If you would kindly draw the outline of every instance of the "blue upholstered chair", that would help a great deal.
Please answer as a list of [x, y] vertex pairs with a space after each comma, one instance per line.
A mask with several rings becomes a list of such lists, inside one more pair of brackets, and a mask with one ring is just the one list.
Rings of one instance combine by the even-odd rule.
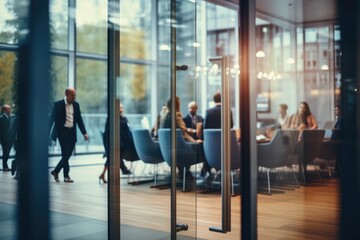
[[159, 164], [164, 162], [164, 159], [161, 153], [159, 142], [153, 140], [148, 129], [134, 129], [132, 132], [133, 137], [136, 150], [139, 157], [145, 164], [152, 164], [154, 167], [154, 183], [153, 187], [157, 185], [158, 165]]
[[314, 164], [314, 159], [318, 157], [323, 143], [325, 132], [325, 130], [321, 129], [311, 130], [305, 129], [302, 133], [299, 150], [300, 158], [301, 163], [300, 163], [302, 175], [303, 175], [304, 184], [306, 184], [308, 180], [306, 174], [307, 176], [307, 165], [310, 164]]
[[[339, 171], [341, 168], [339, 161], [339, 155], [341, 140], [341, 129], [325, 129], [325, 138], [323, 142], [320, 150], [317, 157], [322, 160], [327, 161], [327, 170], [330, 177], [332, 173], [330, 166], [329, 161], [334, 160], [335, 162], [335, 171], [337, 167]], [[326, 134], [327, 130], [330, 130], [330, 133], [327, 137]]]
[[[221, 129], [204, 129], [204, 143], [203, 143], [205, 158], [209, 165], [216, 170], [216, 175], [214, 178], [214, 182], [221, 170], [221, 140], [222, 142], [221, 133]], [[234, 194], [234, 188], [233, 171], [239, 169], [240, 169], [241, 149], [240, 143], [238, 142], [236, 137], [235, 130], [231, 130], [231, 137], [230, 135], [231, 143], [230, 152], [231, 159], [230, 164], [231, 162], [231, 170], [232, 194]]]
[[[276, 129], [270, 142], [266, 143], [261, 143], [257, 144], [257, 154], [258, 166], [265, 168], [267, 175], [268, 194], [271, 194], [270, 171], [277, 168], [284, 167], [289, 165], [289, 158], [291, 154], [293, 154], [296, 146], [299, 133], [297, 130], [286, 130]], [[296, 176], [294, 175], [296, 182], [297, 182]]]
[[[184, 168], [183, 174], [182, 178], [183, 188], [185, 192], [186, 168], [196, 164], [204, 160], [199, 157], [199, 154], [202, 149], [202, 144], [198, 144], [191, 142], [186, 142], [182, 136], [181, 130], [177, 129], [176, 132], [176, 139], [177, 143], [176, 148], [177, 156], [176, 154], [177, 164], [177, 168]], [[158, 135], [161, 153], [165, 161], [171, 166], [171, 130], [169, 129], [163, 128], [158, 130]]]

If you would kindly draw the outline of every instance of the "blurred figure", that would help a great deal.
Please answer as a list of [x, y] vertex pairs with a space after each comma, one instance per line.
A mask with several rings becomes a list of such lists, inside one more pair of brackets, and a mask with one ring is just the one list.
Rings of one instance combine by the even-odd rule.
[[74, 182], [69, 175], [70, 168], [69, 164], [69, 160], [71, 156], [75, 146], [77, 139], [76, 128], [77, 124], [79, 128], [84, 137], [86, 142], [89, 138], [86, 131], [81, 114], [80, 107], [79, 103], [75, 101], [76, 97], [76, 92], [74, 88], [67, 88], [65, 91], [65, 98], [58, 101], [54, 103], [52, 111], [50, 117], [50, 130], [53, 124], [54, 124], [51, 135], [51, 139], [55, 142], [57, 138], [60, 144], [61, 150], [61, 158], [55, 169], [51, 172], [56, 182], [60, 181], [58, 176], [59, 172], [63, 169], [64, 182], [70, 183]]
[[264, 134], [266, 137], [271, 139], [275, 130], [278, 129], [288, 129], [290, 124], [290, 117], [287, 112], [288, 107], [287, 104], [279, 104], [278, 111], [278, 117], [277, 117], [275, 125], [266, 129], [265, 130], [265, 134]]
[[[178, 97], [177, 96], [175, 101], [176, 121], [176, 127], [180, 129], [182, 133], [182, 135], [185, 140], [185, 141], [192, 142], [200, 143], [203, 141], [199, 139], [196, 140], [190, 136], [188, 132], [184, 121], [182, 115], [180, 111], [180, 98]], [[160, 128], [171, 128], [171, 99], [169, 99], [167, 103], [167, 107], [168, 111], [165, 116], [160, 123]]]
[[188, 110], [189, 112], [183, 119], [187, 128], [187, 132], [195, 139], [202, 139], [201, 132], [203, 120], [202, 116], [198, 115], [197, 116], [197, 111], [198, 107], [195, 101], [191, 101], [188, 105]]
[[[203, 129], [221, 129], [221, 95], [220, 93], [216, 93], [213, 97], [213, 98], [215, 105], [215, 106], [207, 110], [206, 111], [204, 122]], [[233, 123], [232, 112], [230, 112], [230, 128], [233, 128]]]
[[[201, 144], [203, 141], [200, 139], [195, 140], [187, 131], [187, 129], [185, 123], [184, 123], [182, 115], [180, 111], [180, 98], [176, 97], [175, 103], [176, 119], [176, 127], [181, 130], [184, 140], [188, 142], [193, 142], [199, 144]], [[160, 128], [171, 128], [171, 110], [172, 112], [171, 105], [171, 99], [169, 99], [167, 103], [168, 113], [167, 113], [165, 118], [161, 121], [160, 126]], [[185, 174], [187, 178], [193, 178], [193, 176], [188, 167]], [[204, 155], [202, 151], [201, 153], [202, 145], [199, 152], [199, 157], [200, 161], [198, 162], [204, 161]], [[179, 172], [179, 176], [183, 176], [183, 168], [178, 168]]]
[[[124, 159], [129, 160], [138, 160], [139, 158], [137, 155], [134, 144], [129, 122], [127, 118], [124, 114], [124, 108], [122, 104], [119, 105], [120, 117], [120, 167], [122, 174], [127, 175], [133, 173], [127, 168], [125, 164]], [[110, 151], [109, 146], [109, 118], [107, 118], [105, 127], [104, 138], [104, 144], [106, 159], [103, 170], [99, 177], [99, 182], [107, 183], [107, 179], [106, 181], [105, 176], [109, 166], [109, 155]]]
[[10, 169], [7, 164], [11, 149], [14, 143], [15, 137], [15, 129], [14, 125], [15, 121], [15, 117], [11, 115], [11, 106], [6, 104], [2, 106], [2, 112], [0, 116], [0, 140], [3, 152], [2, 157], [3, 161], [3, 165], [2, 170], [5, 171], [10, 171]]
[[287, 112], [288, 108], [287, 104], [280, 104], [278, 108], [278, 115], [279, 113], [277, 120], [277, 124], [281, 129], [285, 129], [289, 128], [290, 121], [290, 117]]
[[315, 118], [312, 114], [310, 110], [310, 108], [307, 102], [304, 101], [299, 103], [297, 113], [293, 114], [291, 117], [290, 124], [290, 128], [292, 129], [296, 129], [300, 131], [299, 138], [300, 139], [301, 138], [301, 134], [304, 129], [316, 129], [319, 127]]
[[335, 107], [335, 111], [336, 121], [334, 127], [335, 129], [339, 129], [343, 128], [343, 117], [341, 113], [341, 110], [339, 105], [336, 105]]
[[158, 136], [157, 132], [160, 127], [160, 125], [161, 121], [165, 118], [168, 112], [168, 109], [165, 103], [162, 107], [162, 108], [158, 116], [157, 117], [156, 121], [152, 129], [151, 130], [151, 136], [156, 139], [158, 138]]

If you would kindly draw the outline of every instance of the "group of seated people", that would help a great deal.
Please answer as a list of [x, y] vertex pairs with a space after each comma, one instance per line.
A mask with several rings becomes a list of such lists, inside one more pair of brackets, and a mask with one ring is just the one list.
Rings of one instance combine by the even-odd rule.
[[[198, 144], [202, 144], [203, 140], [202, 134], [202, 130], [208, 128], [221, 128], [221, 93], [216, 93], [213, 98], [215, 106], [206, 111], [206, 115], [204, 120], [200, 115], [197, 115], [197, 104], [193, 101], [188, 104], [189, 113], [183, 118], [180, 108], [180, 101], [179, 97], [175, 97], [176, 127], [181, 130], [184, 141], [191, 142]], [[124, 109], [122, 104], [120, 104], [120, 149], [121, 155], [120, 166], [123, 174], [130, 174], [131, 171], [127, 169], [123, 161], [123, 159], [129, 160], [125, 156], [135, 155], [136, 152], [128, 121], [124, 114]], [[159, 128], [171, 128], [171, 99], [169, 99], [166, 105], [162, 109], [157, 118], [155, 125], [151, 131], [153, 138], [157, 139], [157, 132]], [[109, 145], [108, 141], [109, 127], [109, 119], [107, 119], [104, 137], [105, 155], [107, 159], [102, 172], [98, 179], [104, 183], [108, 183], [105, 177], [109, 164]], [[203, 168], [201, 171], [201, 176], [206, 176], [206, 174], [211, 174], [211, 169], [205, 160], [203, 152], [199, 150], [199, 162], [204, 162]], [[193, 178], [189, 168], [186, 168], [186, 178]], [[179, 175], [182, 176], [183, 172], [183, 168], [179, 168]], [[233, 121], [231, 116], [231, 127], [233, 127]], [[136, 156], [131, 156], [131, 158], [136, 158]]]
[[[264, 134], [267, 139], [271, 140], [276, 129], [290, 129], [299, 130], [299, 134], [298, 141], [300, 141], [302, 137], [303, 130], [308, 129], [318, 129], [318, 124], [313, 114], [311, 113], [310, 108], [308, 102], [303, 101], [298, 104], [298, 108], [296, 114], [289, 115], [287, 112], [288, 107], [287, 104], [280, 104], [278, 110], [278, 116], [275, 124], [270, 127], [266, 128]], [[322, 168], [326, 168], [325, 166], [329, 164], [329, 162], [325, 160], [321, 159], [323, 155], [329, 155], [325, 152], [329, 150], [326, 146], [330, 146], [334, 148], [338, 147], [339, 134], [334, 134], [334, 131], [343, 128], [343, 118], [341, 112], [340, 106], [336, 105], [334, 110], [336, 119], [335, 123], [331, 126], [326, 126], [333, 129], [330, 138], [323, 140], [325, 141], [322, 145], [319, 152], [319, 156], [314, 160], [314, 164], [318, 165]], [[339, 168], [340, 162], [339, 155], [335, 153], [336, 157], [335, 170], [335, 174], [339, 174]], [[331, 152], [338, 151], [335, 149], [331, 149]], [[333, 141], [329, 143], [324, 143], [327, 141]]]
[[[202, 134], [204, 129], [221, 129], [221, 93], [216, 93], [213, 98], [215, 106], [206, 110], [205, 118], [197, 114], [198, 105], [193, 101], [188, 104], [188, 113], [184, 118], [180, 110], [180, 101], [179, 97], [175, 97], [175, 117], [176, 127], [181, 130], [182, 136], [185, 141], [198, 144], [202, 144], [204, 140]], [[287, 112], [288, 106], [285, 104], [279, 104], [278, 115], [275, 125], [266, 129], [264, 135], [271, 140], [273, 132], [277, 129], [296, 129], [300, 131], [299, 138], [304, 129], [318, 129], [318, 124], [313, 114], [311, 113], [310, 108], [307, 102], [304, 101], [299, 103], [296, 114], [290, 115]], [[126, 152], [136, 152], [134, 145], [132, 141], [131, 132], [128, 126], [128, 121], [123, 112], [123, 107], [121, 104], [120, 109], [121, 119], [120, 123], [122, 131], [121, 142], [121, 146], [122, 158]], [[155, 140], [158, 136], [157, 133], [159, 128], [171, 128], [171, 114], [172, 110], [171, 103], [171, 99], [169, 99], [166, 105], [163, 106], [158, 116], [155, 124], [151, 131], [151, 135]], [[204, 156], [203, 149], [199, 153], [200, 162], [204, 162], [201, 172], [201, 176], [211, 175], [211, 168], [207, 163]], [[335, 128], [340, 128], [342, 124], [342, 119], [339, 106], [335, 106], [336, 120]], [[122, 159], [121, 158], [121, 167], [123, 174], [129, 174], [131, 173], [126, 167]], [[108, 160], [105, 165], [104, 170], [99, 178], [105, 182], [104, 175], [108, 166]], [[188, 167], [185, 174], [187, 178], [192, 178], [192, 174]], [[233, 128], [233, 121], [232, 114], [230, 114], [230, 127]], [[107, 139], [107, 135], [108, 125], [105, 129], [105, 139]], [[183, 173], [183, 169], [179, 168], [179, 174], [181, 177]], [[108, 157], [108, 148], [106, 148], [106, 154]], [[129, 147], [130, 151], [127, 150]]]
[[[193, 101], [188, 104], [188, 113], [184, 118], [180, 110], [180, 98], [178, 97], [175, 98], [175, 117], [176, 127], [181, 130], [184, 140], [188, 142], [193, 142], [197, 144], [202, 144], [203, 140], [203, 136], [202, 133], [203, 129], [214, 129], [221, 128], [221, 93], [216, 93], [213, 98], [215, 105], [214, 107], [210, 108], [206, 111], [205, 118], [204, 118], [196, 113], [198, 108], [197, 103]], [[171, 113], [172, 109], [171, 104], [171, 99], [169, 99], [166, 106], [162, 110], [159, 115], [156, 123], [151, 132], [154, 138], [157, 138], [157, 130], [160, 128], [171, 128]], [[211, 175], [211, 168], [206, 162], [202, 148], [200, 146], [199, 151], [199, 156], [200, 162], [204, 162], [201, 172], [201, 176]], [[187, 178], [192, 178], [192, 174], [188, 167], [185, 174]], [[179, 174], [181, 177], [183, 173], [183, 169], [179, 168]], [[231, 129], [233, 126], [233, 121], [231, 116]]]
[[[288, 107], [287, 104], [280, 104], [278, 110], [278, 116], [274, 125], [266, 129], [264, 135], [271, 140], [274, 130], [279, 129], [297, 129], [300, 133], [299, 138], [301, 138], [301, 134], [304, 129], [318, 129], [318, 124], [313, 114], [312, 115], [308, 102], [303, 101], [298, 104], [298, 108], [296, 113], [289, 115], [287, 112]], [[341, 128], [342, 126], [343, 119], [341, 115], [340, 106], [335, 106], [336, 121], [333, 128]]]

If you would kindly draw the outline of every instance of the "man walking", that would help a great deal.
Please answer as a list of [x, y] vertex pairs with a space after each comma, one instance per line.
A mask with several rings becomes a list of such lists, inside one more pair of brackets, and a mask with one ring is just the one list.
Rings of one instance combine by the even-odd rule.
[[2, 170], [5, 171], [10, 171], [10, 170], [7, 163], [13, 143], [14, 143], [15, 134], [14, 123], [13, 125], [14, 118], [11, 114], [11, 107], [6, 104], [2, 106], [2, 113], [0, 116], [0, 140], [3, 152], [2, 156], [3, 162], [3, 166]]
[[50, 129], [54, 125], [51, 135], [51, 139], [55, 142], [57, 138], [60, 144], [61, 150], [61, 159], [55, 168], [51, 173], [53, 176], [55, 181], [58, 182], [60, 181], [58, 175], [62, 168], [63, 170], [64, 182], [71, 183], [73, 182], [69, 175], [70, 168], [69, 165], [69, 160], [71, 156], [75, 146], [77, 140], [76, 131], [77, 124], [79, 128], [84, 137], [85, 140], [88, 140], [88, 136], [82, 119], [81, 114], [79, 103], [75, 101], [76, 96], [76, 92], [74, 88], [67, 88], [65, 91], [65, 98], [54, 103], [54, 104], [50, 118]]

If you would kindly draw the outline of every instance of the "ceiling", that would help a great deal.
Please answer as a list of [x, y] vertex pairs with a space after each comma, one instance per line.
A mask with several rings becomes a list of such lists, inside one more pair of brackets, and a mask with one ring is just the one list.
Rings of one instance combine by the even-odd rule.
[[332, 21], [337, 19], [337, 0], [256, 0], [256, 7], [257, 11], [263, 14], [283, 20], [287, 22], [294, 23], [309, 23], [323, 21]]

